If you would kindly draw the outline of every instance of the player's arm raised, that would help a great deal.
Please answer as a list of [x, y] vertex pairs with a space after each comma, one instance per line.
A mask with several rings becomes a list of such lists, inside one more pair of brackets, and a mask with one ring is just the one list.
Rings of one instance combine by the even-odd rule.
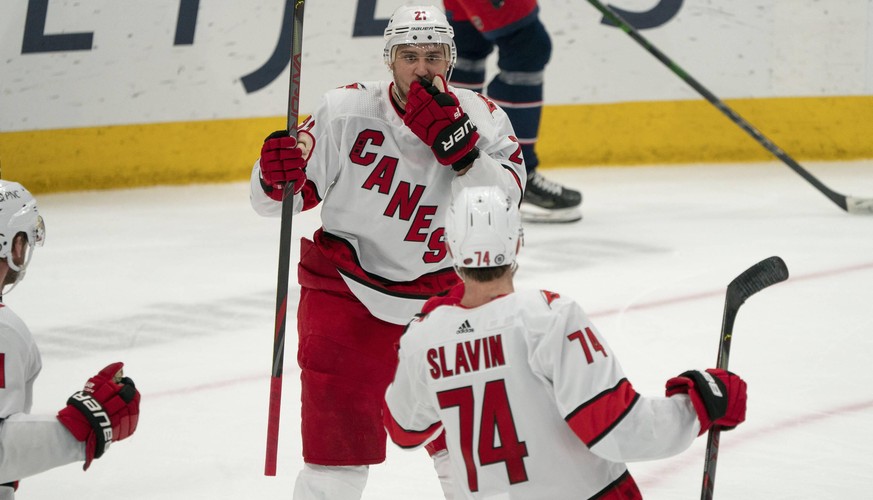
[[552, 357], [542, 356], [544, 369], [553, 378], [556, 396], [563, 407], [568, 425], [593, 453], [611, 461], [622, 462], [657, 459], [672, 456], [688, 448], [696, 437], [713, 424], [734, 426], [743, 420], [745, 412], [745, 383], [733, 374], [709, 371], [705, 372], [689, 371], [668, 381], [667, 397], [647, 397], [638, 393], [623, 373], [616, 356], [600, 333], [576, 305], [565, 306], [568, 332], [557, 346], [558, 339], [553, 340]]
[[[432, 82], [425, 80], [413, 83], [410, 88], [404, 122], [433, 152], [438, 162], [451, 167], [458, 175], [451, 188], [455, 194], [465, 187], [497, 185], [517, 203], [520, 201], [526, 178], [525, 169], [517, 142], [512, 142], [512, 128], [504, 112], [485, 99], [478, 95], [462, 106], [458, 98], [447, 86], [444, 78], [438, 75]], [[486, 133], [486, 138], [481, 137], [480, 133]]]

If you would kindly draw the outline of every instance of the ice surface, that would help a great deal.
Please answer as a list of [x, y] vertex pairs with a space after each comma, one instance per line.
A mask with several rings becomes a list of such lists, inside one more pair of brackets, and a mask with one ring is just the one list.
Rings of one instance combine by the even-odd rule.
[[[644, 394], [661, 395], [665, 379], [687, 369], [714, 366], [726, 283], [758, 260], [777, 254], [786, 261], [792, 278], [751, 298], [738, 313], [729, 367], [749, 381], [748, 422], [735, 431], [723, 434], [715, 490], [718, 499], [860, 498], [868, 495], [873, 481], [873, 371], [868, 367], [873, 350], [873, 216], [848, 215], [779, 162], [766, 163], [543, 170], [547, 177], [584, 190], [583, 221], [572, 225], [527, 225], [516, 286], [546, 288], [579, 300], [615, 349], [630, 380]], [[42, 195], [37, 197], [47, 225], [47, 243], [36, 251], [25, 281], [4, 299], [31, 327], [43, 352], [44, 369], [36, 385], [34, 413], [54, 413], [86, 379], [111, 361], [121, 360], [143, 394], [140, 427], [130, 440], [116, 444], [84, 474], [79, 466], [68, 466], [22, 481], [20, 499], [289, 499], [300, 463], [298, 371], [295, 360], [295, 309], [289, 311], [278, 477], [263, 476], [279, 230], [278, 220], [258, 217], [248, 205], [247, 183]], [[426, 453], [402, 451], [390, 445], [386, 463], [372, 467], [365, 499], [440, 499], [442, 494]], [[629, 465], [647, 499], [686, 499], [699, 497], [705, 439], [700, 437], [688, 451], [672, 459]], [[860, 197], [873, 197], [873, 161], [804, 164], [832, 190]], [[317, 212], [295, 216], [293, 236], [310, 235], [318, 225]], [[289, 305], [295, 305], [299, 290], [292, 270]]]

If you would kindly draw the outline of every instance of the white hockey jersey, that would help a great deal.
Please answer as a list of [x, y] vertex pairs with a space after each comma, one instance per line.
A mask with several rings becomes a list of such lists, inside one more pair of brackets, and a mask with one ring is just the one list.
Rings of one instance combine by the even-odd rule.
[[548, 500], [641, 498], [624, 462], [661, 458], [679, 453], [688, 447], [701, 429], [688, 395], [649, 398], [638, 395], [625, 376], [613, 351], [577, 303], [546, 291], [516, 292], [471, 309], [458, 305], [463, 285], [456, 287], [449, 296], [431, 300], [421, 315], [410, 323], [400, 342], [399, 364], [394, 381], [386, 393], [386, 427], [394, 442], [403, 447], [417, 447], [429, 441], [444, 427], [458, 498]]
[[[0, 485], [11, 482], [61, 465], [84, 460], [84, 444], [77, 441], [72, 435], [54, 416], [29, 415], [32, 404], [33, 384], [42, 367], [40, 354], [30, 331], [20, 318], [7, 307], [0, 303]], [[0, 499], [12, 498], [12, 487], [0, 486]]]
[[[337, 267], [352, 292], [378, 319], [403, 325], [420, 310], [427, 298], [457, 282], [443, 239], [445, 215], [452, 193], [469, 186], [498, 185], [516, 202], [520, 203], [526, 177], [521, 151], [506, 113], [486, 98], [469, 90], [452, 88], [464, 110], [478, 129], [480, 156], [466, 175], [458, 176], [450, 167], [438, 164], [432, 151], [403, 123], [401, 113], [390, 99], [392, 82], [363, 82], [326, 92], [317, 110], [301, 127], [313, 135], [315, 142], [306, 170], [308, 181], [295, 200], [295, 213], [321, 203], [322, 228], [313, 238], [316, 244]], [[251, 177], [251, 203], [260, 215], [279, 216], [282, 204], [264, 194], [260, 179], [260, 165], [255, 163]]]

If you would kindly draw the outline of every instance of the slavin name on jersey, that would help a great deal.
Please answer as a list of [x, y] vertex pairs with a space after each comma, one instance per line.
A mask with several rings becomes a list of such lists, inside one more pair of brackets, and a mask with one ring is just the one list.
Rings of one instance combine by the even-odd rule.
[[478, 371], [505, 365], [505, 357], [500, 334], [483, 338], [473, 339], [455, 343], [453, 349], [451, 344], [428, 349], [427, 354], [427, 361], [430, 366], [429, 373], [434, 380]]

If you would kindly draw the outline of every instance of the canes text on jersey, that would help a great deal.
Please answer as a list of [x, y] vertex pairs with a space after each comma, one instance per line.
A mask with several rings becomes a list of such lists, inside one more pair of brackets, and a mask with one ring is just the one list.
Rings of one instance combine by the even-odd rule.
[[371, 190], [376, 189], [379, 193], [389, 196], [383, 215], [387, 217], [396, 217], [405, 221], [410, 221], [410, 225], [404, 241], [415, 242], [427, 242], [427, 249], [422, 256], [424, 263], [440, 263], [446, 256], [446, 248], [443, 240], [444, 228], [438, 227], [429, 232], [438, 207], [434, 205], [419, 205], [426, 186], [420, 185], [413, 186], [408, 182], [402, 181], [391, 191], [399, 159], [388, 155], [371, 152], [363, 153], [367, 146], [381, 146], [385, 138], [384, 133], [378, 130], [368, 129], [360, 132], [349, 154], [350, 160], [357, 165], [366, 166], [376, 164], [361, 188]]
[[481, 338], [455, 343], [453, 349], [451, 345], [432, 348], [427, 351], [427, 361], [431, 368], [429, 372], [433, 380], [449, 377], [505, 365], [505, 357], [503, 349], [501, 335], [495, 335], [485, 338]]

